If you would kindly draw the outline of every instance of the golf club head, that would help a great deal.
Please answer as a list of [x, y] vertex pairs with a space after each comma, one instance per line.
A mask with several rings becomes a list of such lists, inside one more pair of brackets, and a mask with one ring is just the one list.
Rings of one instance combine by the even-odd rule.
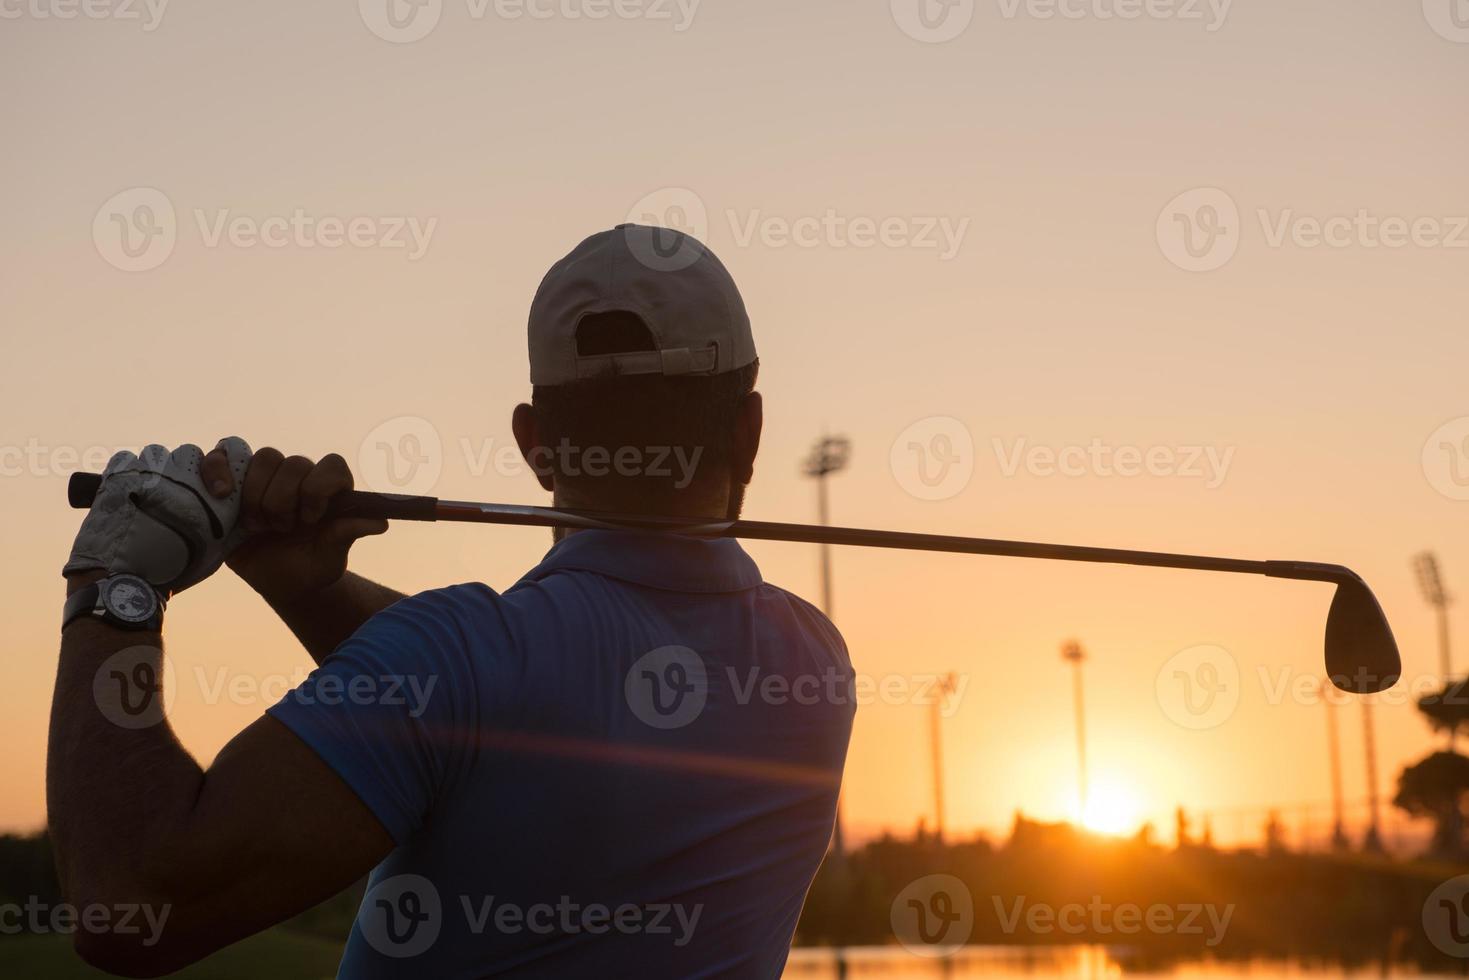
[[1401, 673], [1400, 655], [1390, 627], [1376, 597], [1361, 579], [1354, 576], [1340, 579], [1328, 615], [1325, 638], [1326, 671], [1335, 686], [1350, 693], [1369, 694], [1386, 690], [1396, 683]]

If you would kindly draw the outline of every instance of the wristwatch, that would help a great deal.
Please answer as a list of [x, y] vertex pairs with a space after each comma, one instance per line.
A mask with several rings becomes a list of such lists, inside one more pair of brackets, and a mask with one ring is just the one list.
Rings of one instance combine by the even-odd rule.
[[166, 602], [150, 583], [138, 576], [124, 573], [113, 575], [86, 586], [68, 596], [63, 609], [63, 628], [80, 617], [90, 614], [106, 622], [124, 629], [159, 631], [162, 625], [163, 613]]

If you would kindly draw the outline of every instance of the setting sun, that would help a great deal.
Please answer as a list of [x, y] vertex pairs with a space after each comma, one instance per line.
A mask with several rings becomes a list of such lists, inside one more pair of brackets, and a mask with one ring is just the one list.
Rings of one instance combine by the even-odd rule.
[[1085, 828], [1102, 834], [1124, 834], [1132, 832], [1141, 822], [1141, 808], [1136, 795], [1128, 786], [1112, 780], [1101, 780], [1091, 787], [1080, 821]]

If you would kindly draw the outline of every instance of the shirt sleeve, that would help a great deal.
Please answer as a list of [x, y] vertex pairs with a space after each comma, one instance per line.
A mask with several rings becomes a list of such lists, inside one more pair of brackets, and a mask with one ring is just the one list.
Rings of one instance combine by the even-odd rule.
[[447, 782], [473, 752], [479, 719], [479, 684], [465, 616], [474, 597], [457, 588], [425, 593], [400, 601], [372, 617], [298, 686], [267, 711], [313, 749], [349, 786], [400, 844], [420, 827]]

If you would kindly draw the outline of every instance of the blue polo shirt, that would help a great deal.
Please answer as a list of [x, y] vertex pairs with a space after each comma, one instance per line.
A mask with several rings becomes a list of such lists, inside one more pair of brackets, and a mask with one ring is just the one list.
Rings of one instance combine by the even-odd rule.
[[829, 844], [855, 704], [850, 662], [841, 636], [817, 608], [765, 582], [738, 542], [616, 531], [580, 531], [554, 546], [543, 562], [503, 595], [474, 583], [408, 597], [375, 616], [269, 713], [311, 746], [370, 808], [399, 845], [373, 873], [344, 955], [340, 976], [455, 980], [505, 974], [520, 977], [779, 977], [805, 894]]

